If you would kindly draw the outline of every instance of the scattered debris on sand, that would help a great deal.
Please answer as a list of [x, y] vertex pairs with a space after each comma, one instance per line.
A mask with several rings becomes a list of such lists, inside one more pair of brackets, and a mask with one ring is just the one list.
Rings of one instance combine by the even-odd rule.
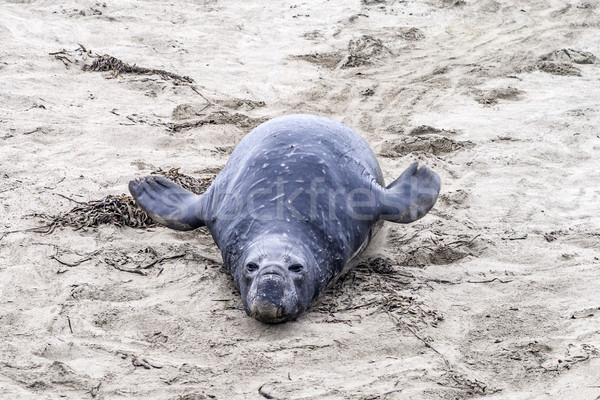
[[385, 142], [382, 146], [380, 154], [385, 157], [393, 158], [403, 156], [412, 153], [429, 153], [438, 156], [448, 154], [464, 148], [470, 148], [474, 146], [474, 143], [467, 141], [457, 141], [450, 138], [438, 135], [431, 134], [424, 136], [405, 136], [393, 141]]
[[[98, 200], [83, 202], [77, 201], [78, 205], [66, 213], [57, 215], [39, 214], [34, 215], [50, 222], [47, 226], [39, 228], [36, 232], [51, 233], [59, 226], [68, 226], [78, 230], [106, 224], [136, 228], [148, 228], [156, 224], [148, 214], [138, 206], [134, 199], [130, 196], [123, 194], [121, 195], [110, 195]], [[151, 173], [164, 176], [194, 193], [201, 194], [208, 188], [214, 179], [214, 176], [198, 179], [179, 172], [179, 168], [173, 168], [166, 170], [160, 169]]]
[[[123, 74], [150, 75], [157, 75], [164, 79], [171, 79], [177, 83], [194, 83], [193, 79], [187, 76], [183, 76], [178, 74], [160, 69], [141, 67], [135, 64], [131, 65], [113, 56], [106, 54], [101, 55], [93, 52], [80, 43], [79, 47], [74, 50], [68, 50], [64, 49], [49, 53], [49, 55], [53, 56], [64, 64], [67, 69], [71, 66], [83, 63], [82, 70], [87, 71], [112, 72], [114, 78]], [[95, 60], [90, 64], [85, 63], [89, 59]]]
[[313, 307], [319, 312], [329, 314], [332, 321], [343, 320], [341, 316], [345, 313], [366, 310], [368, 316], [380, 312], [387, 313], [398, 325], [402, 324], [418, 329], [424, 326], [436, 326], [444, 317], [442, 313], [427, 306], [415, 293], [413, 285], [416, 281], [415, 276], [402, 270], [398, 265], [388, 258], [377, 257], [363, 262], [343, 275], [324, 292]]
[[349, 55], [340, 68], [353, 68], [371, 64], [375, 61], [391, 54], [390, 50], [386, 47], [380, 39], [368, 35], [364, 35], [355, 40], [351, 40], [348, 45], [348, 51]]
[[182, 76], [174, 73], [159, 69], [147, 68], [128, 64], [112, 56], [106, 54], [97, 56], [90, 66], [84, 65], [83, 69], [87, 71], [102, 71], [100, 72], [108, 71], [113, 72], [115, 76], [127, 73], [127, 74], [148, 75], [158, 75], [165, 79], [172, 79], [176, 81], [181, 81], [189, 83], [194, 83], [193, 79], [187, 76]]
[[536, 66], [536, 69], [553, 75], [568, 76], [582, 76], [581, 69], [574, 65], [573, 64], [581, 65], [597, 63], [597, 57], [589, 52], [572, 49], [560, 49], [541, 56]]
[[252, 129], [268, 120], [268, 118], [256, 118], [240, 113], [232, 113], [225, 111], [215, 111], [217, 112], [212, 112], [205, 115], [200, 119], [189, 121], [173, 123], [167, 124], [167, 130], [174, 133], [207, 125], [224, 125], [228, 124], [233, 125], [245, 130]]

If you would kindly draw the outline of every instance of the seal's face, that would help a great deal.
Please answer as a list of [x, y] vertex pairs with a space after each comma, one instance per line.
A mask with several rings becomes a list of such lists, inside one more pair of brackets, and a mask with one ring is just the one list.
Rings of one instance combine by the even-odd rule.
[[258, 240], [249, 246], [245, 256], [241, 258], [239, 268], [241, 269], [239, 286], [244, 307], [247, 313], [260, 321], [268, 323], [278, 323], [293, 319], [305, 310], [315, 295], [316, 287], [313, 277], [314, 265], [314, 259], [306, 249], [298, 244], [292, 245], [283, 238], [277, 237], [271, 237]]

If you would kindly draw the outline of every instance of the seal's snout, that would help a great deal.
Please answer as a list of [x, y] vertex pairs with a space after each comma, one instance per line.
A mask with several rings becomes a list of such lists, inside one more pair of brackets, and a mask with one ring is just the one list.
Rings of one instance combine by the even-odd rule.
[[294, 286], [292, 282], [283, 269], [277, 266], [267, 266], [262, 269], [254, 279], [248, 294], [247, 310], [250, 315], [261, 322], [270, 323], [277, 323], [286, 321], [291, 319], [297, 314], [298, 306], [298, 301]]
[[262, 322], [269, 323], [275, 323], [284, 321], [286, 319], [282, 315], [282, 308], [275, 305], [275, 304], [267, 302], [260, 302], [256, 301], [252, 306], [250, 315], [256, 319]]
[[250, 315], [263, 322], [272, 323], [280, 322], [286, 319], [284, 308], [286, 303], [285, 284], [286, 283], [284, 277], [275, 271], [266, 271], [257, 279], [256, 286], [256, 295], [250, 306]]

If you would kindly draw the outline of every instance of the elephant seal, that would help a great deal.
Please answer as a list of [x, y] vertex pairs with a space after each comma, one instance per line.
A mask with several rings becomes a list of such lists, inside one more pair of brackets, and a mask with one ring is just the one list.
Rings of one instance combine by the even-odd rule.
[[343, 268], [347, 262], [363, 250], [384, 220], [401, 223], [408, 223], [423, 217], [436, 202], [440, 187], [440, 177], [426, 167], [413, 164], [395, 181], [386, 187], [377, 160], [366, 142], [355, 132], [343, 124], [324, 117], [302, 114], [279, 117], [263, 123], [244, 137], [234, 150], [228, 162], [205, 193], [197, 196], [163, 177], [151, 176], [131, 181], [128, 188], [137, 202], [155, 221], [175, 230], [191, 230], [206, 225], [222, 254], [223, 261], [240, 292], [244, 309], [250, 316], [267, 323], [277, 323], [295, 319]]

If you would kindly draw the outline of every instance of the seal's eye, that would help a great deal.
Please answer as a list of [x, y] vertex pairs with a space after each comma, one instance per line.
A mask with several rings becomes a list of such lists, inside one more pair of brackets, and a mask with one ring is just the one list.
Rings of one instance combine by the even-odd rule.
[[300, 264], [294, 264], [290, 266], [289, 266], [288, 270], [295, 273], [298, 273], [302, 271], [304, 267]]
[[246, 266], [247, 271], [250, 272], [254, 272], [258, 270], [259, 268], [259, 266], [257, 264], [253, 263], [248, 263]]

